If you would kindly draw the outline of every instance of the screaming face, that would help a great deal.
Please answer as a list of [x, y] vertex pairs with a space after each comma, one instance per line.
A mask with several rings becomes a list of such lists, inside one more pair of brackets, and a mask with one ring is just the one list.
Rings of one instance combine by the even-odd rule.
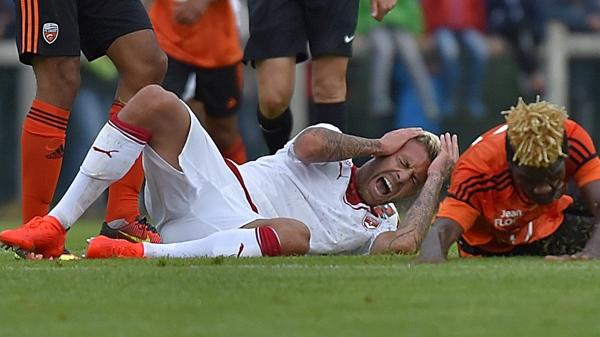
[[358, 191], [362, 199], [369, 205], [374, 206], [383, 204], [416, 194], [427, 178], [427, 170], [430, 164], [430, 160], [424, 145], [413, 139], [409, 141], [398, 151], [391, 155], [383, 157], [377, 157], [372, 159], [361, 167], [358, 172]]

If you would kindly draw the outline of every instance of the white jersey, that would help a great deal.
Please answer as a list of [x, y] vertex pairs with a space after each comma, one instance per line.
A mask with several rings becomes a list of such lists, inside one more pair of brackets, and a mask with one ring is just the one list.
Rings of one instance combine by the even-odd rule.
[[[143, 152], [143, 161], [146, 179], [145, 198], [147, 210], [156, 224], [164, 243], [179, 242], [202, 238], [219, 231], [240, 227], [259, 218], [288, 217], [302, 221], [309, 227], [311, 235], [309, 254], [358, 253], [367, 253], [375, 237], [383, 231], [396, 230], [397, 219], [394, 210], [377, 217], [368, 205], [347, 200], [347, 192], [353, 167], [352, 160], [305, 165], [294, 156], [292, 140], [275, 155], [261, 158], [238, 167], [241, 178], [226, 164], [214, 143], [190, 110], [191, 124], [185, 145], [178, 158], [182, 171], [173, 168], [150, 147], [146, 146]], [[319, 125], [324, 127], [335, 128], [330, 125]]]
[[[368, 253], [375, 237], [382, 232], [396, 229], [398, 219], [394, 206], [381, 207], [376, 210], [354, 198], [350, 198], [348, 192], [354, 165], [351, 160], [321, 163], [305, 164], [298, 160], [293, 149], [294, 138], [282, 149], [272, 156], [266, 156], [238, 166], [252, 200], [262, 217], [288, 217], [300, 220], [309, 227], [311, 235], [309, 254], [329, 254], [348, 253], [361, 254]], [[318, 127], [324, 127], [338, 131], [340, 130], [328, 124], [319, 124]]]

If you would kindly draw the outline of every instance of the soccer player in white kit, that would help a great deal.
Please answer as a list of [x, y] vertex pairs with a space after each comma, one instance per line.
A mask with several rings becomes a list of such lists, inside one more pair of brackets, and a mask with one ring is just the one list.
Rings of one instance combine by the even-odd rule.
[[[148, 212], [156, 223], [164, 244], [134, 243], [99, 236], [91, 240], [86, 257], [144, 257], [245, 256], [356, 253], [415, 252], [428, 228], [437, 205], [441, 187], [458, 157], [457, 137], [444, 134], [438, 138], [417, 128], [395, 130], [378, 139], [369, 139], [342, 134], [332, 126], [324, 124], [307, 128], [277, 153], [240, 166], [225, 161], [210, 138], [182, 101], [159, 86], [153, 85], [140, 90], [123, 110], [102, 129], [85, 159], [78, 174], [63, 198], [48, 215], [36, 218], [16, 229], [0, 232], [0, 240], [3, 244], [28, 251], [37, 256], [56, 257], [63, 251], [66, 231], [110, 184], [126, 172], [138, 155], [142, 152], [147, 182], [145, 191]], [[386, 203], [419, 193], [401, 226], [382, 215]], [[351, 157], [375, 156], [358, 169], [352, 164]]]

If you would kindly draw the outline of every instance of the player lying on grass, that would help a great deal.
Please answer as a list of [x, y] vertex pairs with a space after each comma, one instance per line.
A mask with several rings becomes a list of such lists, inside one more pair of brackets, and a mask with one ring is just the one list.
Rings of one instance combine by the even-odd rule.
[[[149, 213], [156, 222], [164, 244], [136, 243], [99, 236], [90, 241], [87, 257], [154, 257], [165, 256], [178, 257], [230, 255], [243, 256], [352, 253], [415, 252], [427, 231], [437, 206], [440, 189], [458, 157], [457, 138], [448, 134], [437, 137], [418, 129], [402, 129], [389, 132], [379, 139], [367, 139], [343, 134], [326, 124], [308, 128], [275, 154], [238, 166], [223, 159], [215, 145], [185, 104], [173, 94], [155, 85], [140, 90], [124, 109], [103, 127], [83, 162], [80, 171], [59, 203], [47, 216], [36, 218], [18, 228], [1, 232], [0, 241], [6, 245], [26, 250], [45, 257], [55, 257], [62, 253], [66, 231], [107, 187], [125, 173], [141, 152], [146, 173], [146, 202]], [[401, 226], [378, 215], [379, 205], [414, 195], [421, 191]], [[351, 157], [375, 156], [358, 169], [352, 164]]]
[[[505, 112], [506, 123], [492, 129], [477, 139], [466, 152], [462, 154], [453, 172], [448, 196], [443, 200], [433, 225], [422, 245], [417, 261], [426, 262], [443, 262], [451, 244], [457, 242], [460, 256], [493, 256], [538, 255], [564, 259], [571, 258], [600, 258], [600, 235], [597, 230], [600, 211], [600, 160], [590, 136], [580, 125], [569, 119], [565, 110], [544, 101], [526, 104], [520, 98], [516, 106]], [[573, 198], [565, 194], [570, 180], [574, 180], [584, 202], [591, 214], [586, 214], [580, 207], [572, 206]]]

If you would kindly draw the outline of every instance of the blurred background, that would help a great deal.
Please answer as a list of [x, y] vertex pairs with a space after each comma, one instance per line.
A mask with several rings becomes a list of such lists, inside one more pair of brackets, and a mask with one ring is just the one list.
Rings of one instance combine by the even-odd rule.
[[[419, 125], [435, 133], [446, 131], [458, 133], [462, 151], [481, 133], [503, 121], [500, 112], [515, 104], [519, 95], [529, 102], [537, 96], [567, 108], [569, 115], [587, 129], [597, 144], [600, 139], [600, 38], [600, 0], [401, 0], [381, 23], [370, 18], [369, 0], [360, 0], [360, 11], [354, 49], [348, 72], [348, 113], [345, 132], [361, 136], [377, 138], [390, 129]], [[19, 162], [21, 124], [35, 91], [35, 83], [32, 70], [18, 62], [14, 38], [14, 5], [12, 0], [0, 0], [0, 147], [0, 217], [18, 217], [20, 171]], [[82, 65], [82, 85], [72, 111], [63, 166], [55, 200], [59, 198], [75, 175], [84, 156], [106, 119], [106, 113], [112, 102], [118, 73], [106, 58]], [[244, 93], [242, 105], [238, 113], [240, 127], [250, 160], [268, 153], [256, 120], [256, 86], [253, 69], [247, 65], [244, 70]], [[292, 105], [296, 133], [315, 119], [310, 90], [310, 61], [297, 66], [296, 88]], [[246, 0], [231, 0], [238, 11], [242, 47], [248, 35]], [[104, 205], [102, 199], [90, 212], [103, 212]]]

